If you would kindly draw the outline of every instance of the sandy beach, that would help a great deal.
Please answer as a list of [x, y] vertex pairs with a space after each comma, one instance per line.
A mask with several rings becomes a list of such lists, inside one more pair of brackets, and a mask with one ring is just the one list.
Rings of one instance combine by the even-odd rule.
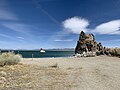
[[0, 85], [0, 90], [120, 90], [120, 58], [115, 57], [101, 56], [97, 56], [99, 57], [74, 58], [76, 57], [62, 58], [41, 58], [35, 59], [37, 58], [32, 59], [30, 58], [26, 59], [24, 58], [19, 65], [9, 66], [0, 67], [0, 80], [1, 78]]

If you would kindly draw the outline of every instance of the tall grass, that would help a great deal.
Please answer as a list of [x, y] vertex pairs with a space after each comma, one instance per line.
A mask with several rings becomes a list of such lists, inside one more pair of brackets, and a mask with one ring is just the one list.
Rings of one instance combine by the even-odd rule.
[[9, 53], [4, 53], [0, 54], [0, 66], [9, 65], [14, 65], [19, 63], [22, 57], [21, 55], [12, 53], [13, 52], [7, 52]]

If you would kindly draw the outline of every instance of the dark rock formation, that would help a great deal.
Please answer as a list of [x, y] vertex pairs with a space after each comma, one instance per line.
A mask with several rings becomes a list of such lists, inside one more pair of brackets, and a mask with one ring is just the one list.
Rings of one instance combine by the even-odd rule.
[[92, 54], [94, 51], [95, 55], [98, 54], [96, 55], [103, 54], [104, 54], [104, 49], [101, 43], [97, 43], [93, 34], [86, 35], [83, 31], [81, 31], [79, 39], [77, 43], [77, 45], [75, 49], [75, 54], [82, 54], [80, 55], [85, 54], [87, 54], [84, 56], [90, 56], [88, 55], [90, 51]]
[[109, 56], [115, 56], [120, 57], [120, 48], [106, 48], [105, 50], [104, 48], [104, 53]]
[[77, 45], [75, 49], [75, 54], [81, 57], [82, 56], [94, 56], [98, 55], [96, 56], [101, 55], [116, 56], [120, 57], [120, 48], [109, 48], [103, 47], [101, 43], [97, 43], [93, 34], [86, 35], [83, 31], [81, 31], [78, 42], [77, 41]]

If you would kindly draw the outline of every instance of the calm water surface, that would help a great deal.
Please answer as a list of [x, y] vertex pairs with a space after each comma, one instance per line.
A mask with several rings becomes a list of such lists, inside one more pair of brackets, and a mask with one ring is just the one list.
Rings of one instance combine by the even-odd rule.
[[[39, 52], [41, 51], [16, 51], [18, 50], [14, 51], [16, 54], [21, 54], [23, 58], [33, 58], [31, 57], [36, 58], [43, 58], [56, 57], [69, 57], [74, 55], [74, 51], [47, 51], [44, 53]], [[7, 51], [1, 51], [4, 52], [9, 52]]]

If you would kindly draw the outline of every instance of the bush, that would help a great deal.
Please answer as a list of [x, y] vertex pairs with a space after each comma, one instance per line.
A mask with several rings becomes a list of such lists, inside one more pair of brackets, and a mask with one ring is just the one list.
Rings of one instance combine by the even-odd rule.
[[13, 52], [8, 52], [10, 53], [2, 53], [0, 56], [0, 66], [9, 65], [14, 65], [19, 63], [22, 57], [21, 55], [12, 53]]

